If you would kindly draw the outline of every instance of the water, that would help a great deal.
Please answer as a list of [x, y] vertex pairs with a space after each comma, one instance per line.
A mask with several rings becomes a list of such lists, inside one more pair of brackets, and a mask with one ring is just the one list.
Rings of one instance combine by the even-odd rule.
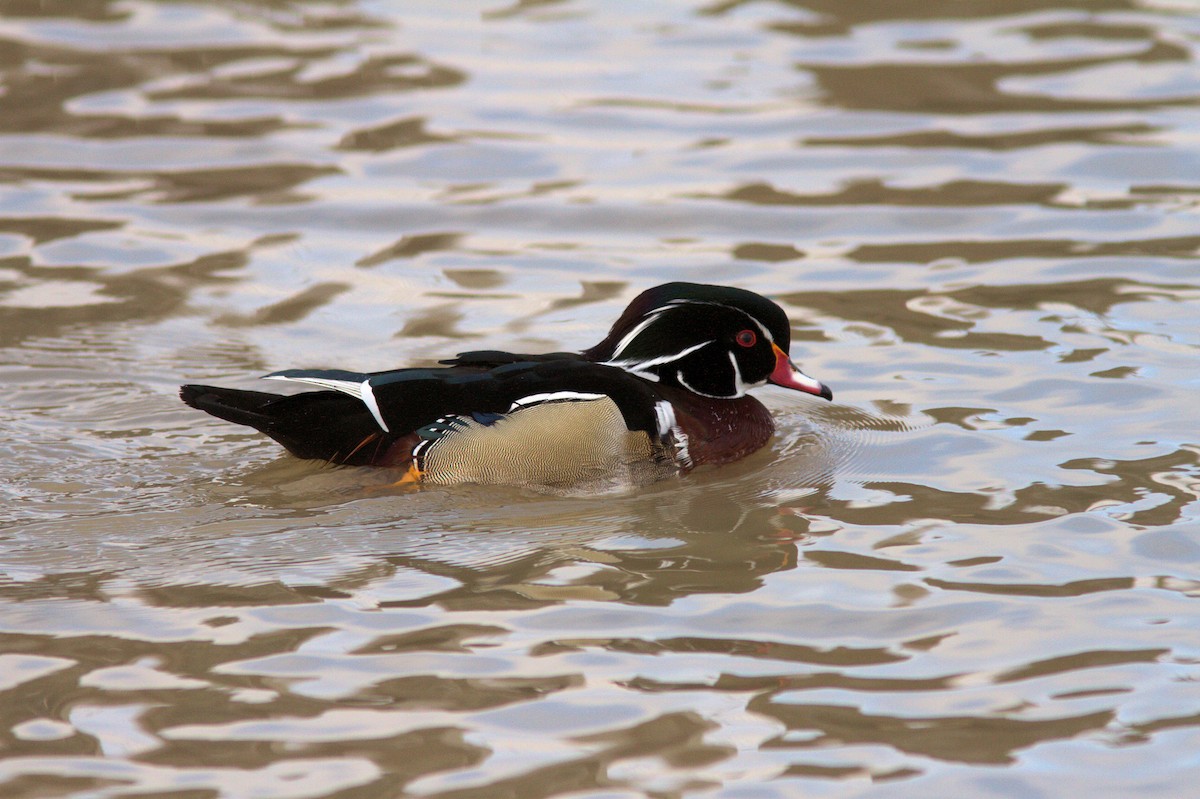
[[[0, 1], [0, 791], [6, 797], [604, 797], [1190, 797], [1200, 773], [1200, 524], [1200, 441], [1195, 404], [1200, 309], [1197, 7], [1189, 2], [705, 3], [141, 2]], [[836, 404], [765, 389], [780, 430], [769, 448], [742, 462], [612, 496], [557, 496], [519, 488], [391, 489], [392, 474], [293, 461], [265, 438], [190, 410], [175, 398], [182, 381], [256, 387], [256, 375], [299, 365], [369, 370], [430, 363], [464, 349], [560, 350], [591, 346], [637, 291], [674, 278], [735, 284], [775, 296], [794, 319], [795, 360], [835, 390]]]

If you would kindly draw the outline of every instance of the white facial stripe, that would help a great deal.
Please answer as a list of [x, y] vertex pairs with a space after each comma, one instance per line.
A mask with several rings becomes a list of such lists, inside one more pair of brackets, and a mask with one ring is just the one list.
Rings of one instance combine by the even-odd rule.
[[718, 395], [714, 395], [699, 391], [688, 384], [684, 379], [681, 371], [676, 371], [676, 380], [685, 388], [697, 395], [712, 398], [723, 399], [727, 398]]
[[744, 396], [749, 388], [742, 378], [739, 365], [733, 352], [727, 352], [733, 371], [733, 383], [734, 393], [730, 395], [718, 395], [710, 394], [700, 391], [687, 383], [683, 376], [682, 370], [676, 370], [676, 380], [686, 389], [700, 396], [723, 399], [732, 399]]
[[[756, 317], [743, 310], [736, 308], [732, 309], [741, 313], [749, 319], [760, 330], [762, 334], [769, 342], [774, 343], [774, 339], [768, 328]], [[730, 308], [733, 306], [722, 306], [725, 307]]]
[[769, 330], [758, 318], [739, 308], [732, 308], [732, 306], [723, 306], [721, 307], [731, 308], [740, 313], [752, 322], [769, 342], [774, 343], [774, 338]]
[[735, 397], [740, 397], [745, 395], [748, 387], [745, 383], [742, 377], [739, 365], [733, 352], [731, 350], [728, 354], [734, 373], [734, 379]]
[[758, 318], [747, 312], [739, 308], [721, 303], [697, 300], [677, 299], [668, 303], [668, 305], [698, 304], [705, 305], [716, 305], [720, 307], [727, 308], [741, 313], [752, 321], [770, 342], [774, 342], [773, 336], [769, 330]]
[[616, 358], [631, 344], [631, 342], [663, 314], [667, 308], [663, 307], [655, 310], [649, 315], [635, 326], [630, 332], [623, 337], [614, 350], [612, 358]]
[[686, 354], [692, 350], [687, 350], [679, 355], [645, 362], [635, 367], [636, 362], [629, 359], [621, 359], [620, 355], [632, 344], [634, 340], [661, 317], [670, 308], [688, 304], [705, 305], [714, 305], [741, 313], [755, 325], [768, 342], [774, 343], [774, 338], [770, 331], [759, 319], [742, 309], [720, 303], [685, 299], [675, 299], [652, 311], [618, 342], [607, 364], [620, 366], [631, 371], [636, 371], [673, 360]]
[[368, 379], [360, 383], [361, 389], [361, 394], [360, 398], [372, 414], [384, 432], [390, 432], [388, 427], [383, 418], [372, 388]]
[[769, 342], [774, 343], [773, 337], [768, 329], [757, 318], [747, 314], [750, 318], [757, 326]]
[[604, 363], [604, 365], [615, 366], [629, 371], [640, 372], [646, 369], [680, 359], [697, 350], [714, 342], [710, 340], [689, 347], [678, 353], [642, 361], [632, 360], [611, 360]]
[[568, 391], [558, 391], [531, 395], [515, 400], [509, 410], [511, 412], [521, 408], [546, 402], [561, 401], [587, 401], [605, 398], [605, 394]]

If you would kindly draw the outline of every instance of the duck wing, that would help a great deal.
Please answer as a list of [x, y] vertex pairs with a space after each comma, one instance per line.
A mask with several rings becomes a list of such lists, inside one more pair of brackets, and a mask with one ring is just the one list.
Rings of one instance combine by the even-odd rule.
[[298, 457], [320, 459], [345, 464], [401, 465], [417, 444], [449, 419], [464, 419], [485, 427], [520, 410], [547, 403], [584, 403], [607, 397], [614, 403], [627, 430], [645, 432], [653, 441], [667, 437], [674, 421], [654, 385], [617, 368], [595, 364], [576, 355], [558, 353], [529, 360], [525, 356], [489, 351], [461, 354], [451, 366], [430, 369], [412, 368], [370, 373], [335, 370], [291, 369], [273, 373], [266, 378], [313, 385], [326, 390], [286, 396], [262, 392], [201, 386], [183, 386], [180, 396], [186, 403], [228, 421], [248, 425], [268, 435]]

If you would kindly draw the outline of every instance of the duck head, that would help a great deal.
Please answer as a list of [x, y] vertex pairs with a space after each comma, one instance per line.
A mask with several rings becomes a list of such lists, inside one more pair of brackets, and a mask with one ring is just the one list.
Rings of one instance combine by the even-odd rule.
[[748, 389], [770, 383], [832, 400], [831, 389], [803, 372], [789, 359], [790, 325], [787, 316], [777, 304], [751, 291], [730, 287], [680, 282], [671, 282], [644, 291], [629, 304], [603, 341], [583, 353], [588, 359], [623, 369], [648, 380], [685, 389], [703, 397], [731, 399], [743, 396]]

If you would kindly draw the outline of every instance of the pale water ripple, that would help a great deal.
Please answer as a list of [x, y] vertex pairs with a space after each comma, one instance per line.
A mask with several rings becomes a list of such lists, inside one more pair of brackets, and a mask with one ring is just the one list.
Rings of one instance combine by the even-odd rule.
[[[1195, 411], [1200, 307], [1198, 14], [1191, 2], [1036, 0], [993, 2], [518, 2], [474, 5], [386, 0], [0, 0], [0, 795], [21, 798], [595, 797], [1190, 797], [1200, 773], [1200, 438]], [[253, 386], [255, 376], [288, 366], [399, 367], [474, 348], [577, 349], [593, 344], [638, 290], [671, 279], [733, 283], [774, 296], [792, 316], [795, 360], [835, 389], [834, 405], [764, 390], [780, 428], [770, 447], [740, 463], [639, 489], [598, 495], [472, 486], [401, 491], [387, 472], [297, 462], [257, 435], [186, 409], [175, 396], [182, 381]]]

